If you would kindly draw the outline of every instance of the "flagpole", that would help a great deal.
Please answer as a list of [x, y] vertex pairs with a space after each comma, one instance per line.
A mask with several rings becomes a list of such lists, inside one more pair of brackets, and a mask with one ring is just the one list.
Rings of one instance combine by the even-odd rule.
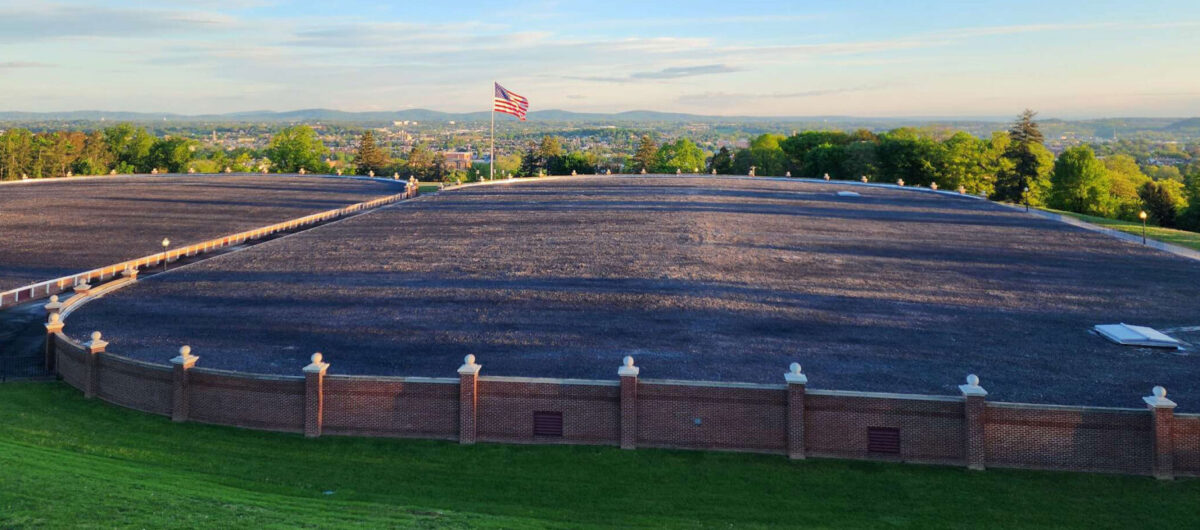
[[[491, 140], [490, 157], [489, 176], [489, 180], [494, 180], [494, 153], [495, 155], [494, 146], [494, 118], [495, 114], [494, 103], [490, 112], [491, 122]], [[493, 88], [493, 100], [495, 97], [495, 85]]]

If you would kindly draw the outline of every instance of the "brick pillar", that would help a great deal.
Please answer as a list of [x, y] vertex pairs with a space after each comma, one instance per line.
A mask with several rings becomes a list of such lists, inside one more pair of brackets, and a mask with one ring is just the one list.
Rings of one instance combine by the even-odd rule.
[[964, 407], [965, 427], [964, 431], [966, 460], [968, 469], [975, 470], [984, 470], [986, 465], [986, 442], [985, 437], [986, 403], [987, 392], [979, 384], [979, 379], [975, 374], [967, 375], [966, 384], [958, 386], [964, 397]]
[[468, 445], [476, 443], [477, 433], [478, 395], [478, 376], [482, 365], [476, 364], [474, 355], [467, 355], [464, 359], [464, 363], [458, 370], [460, 379], [459, 414], [459, 438], [460, 444]]
[[638, 409], [637, 396], [638, 376], [641, 368], [634, 366], [634, 360], [630, 355], [623, 358], [623, 364], [618, 371], [620, 379], [620, 437], [620, 448], [633, 450], [637, 447], [638, 432], [638, 424], [637, 413]]
[[1174, 456], [1174, 444], [1173, 435], [1174, 417], [1173, 413], [1176, 403], [1166, 397], [1166, 389], [1161, 386], [1157, 386], [1152, 389], [1152, 395], [1143, 399], [1148, 406], [1152, 415], [1153, 429], [1153, 474], [1155, 478], [1163, 480], [1170, 480], [1174, 478], [1173, 466]]
[[58, 312], [51, 312], [45, 325], [46, 331], [46, 337], [44, 347], [44, 358], [45, 368], [48, 373], [54, 374], [56, 370], [56, 343], [55, 338], [58, 333], [62, 332], [64, 325]]
[[189, 378], [188, 371], [197, 363], [198, 357], [191, 354], [191, 348], [185, 345], [180, 348], [178, 356], [169, 361], [173, 366], [173, 387], [172, 420], [176, 422], [187, 422], [190, 408], [189, 401]]
[[318, 352], [311, 355], [311, 363], [303, 368], [305, 379], [305, 437], [320, 437], [323, 424], [323, 382], [329, 363], [322, 362], [323, 358], [322, 354]]
[[790, 459], [806, 459], [805, 432], [805, 405], [807, 377], [803, 374], [799, 363], [792, 363], [789, 368], [789, 372], [785, 373], [785, 379], [788, 385], [787, 410], [787, 427], [788, 455]]
[[99, 371], [97, 361], [97, 356], [105, 351], [107, 343], [101, 339], [101, 332], [96, 331], [91, 334], [91, 340], [83, 345], [86, 351], [85, 366], [85, 373], [86, 375], [84, 392], [85, 398], [93, 398], [96, 394], [98, 387], [98, 381]]

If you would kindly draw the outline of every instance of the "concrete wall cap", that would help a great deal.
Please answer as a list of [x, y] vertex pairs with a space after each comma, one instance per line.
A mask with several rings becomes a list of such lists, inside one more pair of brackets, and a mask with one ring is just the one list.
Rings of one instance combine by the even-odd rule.
[[1166, 398], [1167, 392], [1165, 388], [1161, 386], [1155, 386], [1152, 390], [1152, 395], [1142, 398], [1151, 408], [1161, 408], [1172, 409], [1178, 405], [1170, 399]]
[[806, 375], [802, 373], [802, 368], [799, 363], [793, 362], [789, 367], [789, 371], [785, 375], [785, 380], [790, 384], [807, 384], [807, 379]]
[[969, 374], [966, 378], [966, 384], [958, 386], [964, 396], [976, 396], [983, 397], [989, 393], [979, 385], [980, 378], [974, 374]]

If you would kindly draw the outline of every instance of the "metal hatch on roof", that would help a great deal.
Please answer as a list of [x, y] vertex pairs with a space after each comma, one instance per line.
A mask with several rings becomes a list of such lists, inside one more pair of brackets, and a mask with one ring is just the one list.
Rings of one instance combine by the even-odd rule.
[[850, 191], [839, 191], [835, 194], [840, 197], [859, 197], [861, 196], [858, 192]]
[[1094, 330], [1104, 337], [1115, 343], [1123, 345], [1163, 348], [1180, 348], [1181, 342], [1149, 327], [1129, 325], [1124, 323], [1119, 324], [1099, 325], [1094, 326]]

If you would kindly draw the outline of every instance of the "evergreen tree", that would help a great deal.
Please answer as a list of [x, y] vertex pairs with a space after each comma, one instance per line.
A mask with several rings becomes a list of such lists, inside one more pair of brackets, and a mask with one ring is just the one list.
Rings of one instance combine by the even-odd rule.
[[385, 152], [378, 147], [373, 132], [368, 130], [361, 135], [357, 153], [355, 157], [356, 170], [359, 175], [367, 175], [373, 171], [377, 174], [381, 173], [382, 169], [390, 163], [389, 158]]
[[708, 167], [710, 171], [714, 170], [719, 174], [732, 174], [733, 170], [733, 158], [731, 153], [727, 147], [722, 146], [718, 152], [712, 158]]
[[1151, 222], [1164, 227], [1173, 228], [1177, 227], [1177, 220], [1186, 203], [1183, 197], [1183, 185], [1177, 181], [1166, 180], [1158, 182], [1145, 182], [1139, 190], [1141, 200]]
[[643, 170], [650, 171], [653, 169], [657, 158], [658, 149], [653, 140], [649, 135], [643, 135], [640, 141], [639, 146], [633, 158], [634, 167], [632, 168], [635, 172], [639, 172]]
[[[1040, 194], [1045, 187], [1045, 181], [1052, 156], [1048, 158], [1043, 135], [1034, 119], [1037, 113], [1027, 108], [1017, 119], [1009, 129], [1010, 145], [1004, 156], [1011, 161], [1011, 169], [998, 175], [993, 199], [1005, 201], [1020, 202], [1027, 200], [1035, 204], [1040, 202]], [[1025, 197], [1027, 187], [1032, 197]]]

